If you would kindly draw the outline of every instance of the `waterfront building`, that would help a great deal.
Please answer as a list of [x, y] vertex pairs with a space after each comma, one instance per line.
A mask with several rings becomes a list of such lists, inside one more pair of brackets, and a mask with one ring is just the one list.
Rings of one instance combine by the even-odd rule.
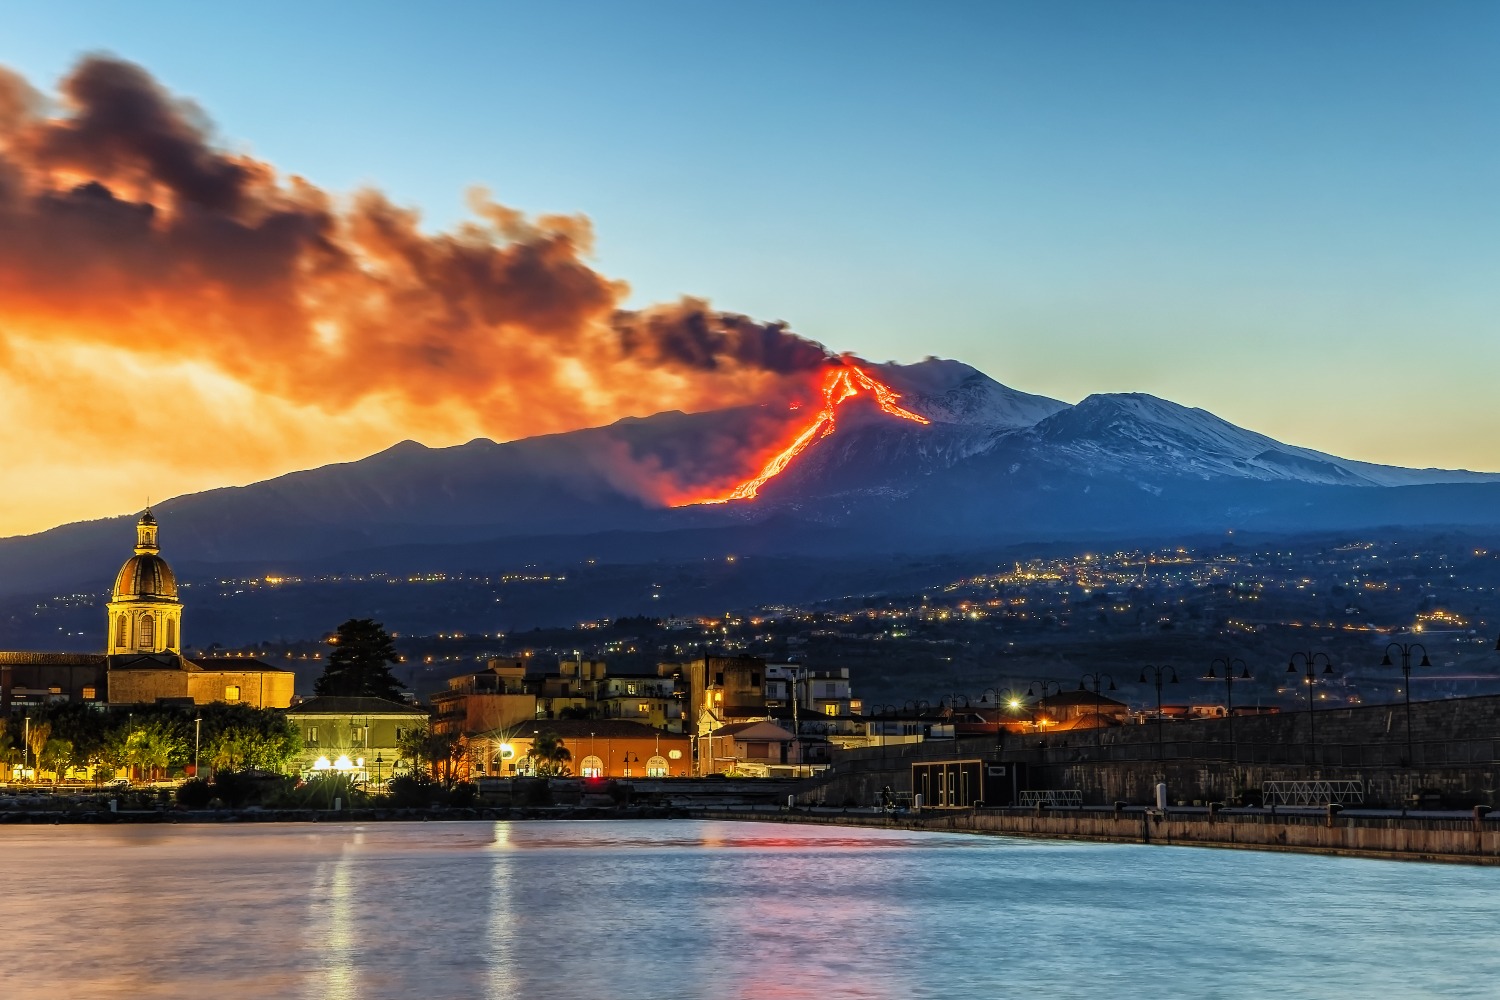
[[568, 768], [572, 775], [587, 778], [689, 777], [692, 769], [691, 741], [687, 735], [653, 728], [633, 722], [615, 719], [554, 719], [533, 721], [516, 727], [498, 745], [499, 775], [504, 777], [527, 776], [536, 771], [532, 748], [536, 740], [545, 734], [555, 737], [570, 753]]
[[0, 652], [0, 711], [52, 702], [80, 702], [99, 705], [244, 703], [255, 707], [287, 708], [293, 695], [294, 674], [253, 658], [190, 657], [183, 654], [183, 605], [176, 576], [160, 552], [158, 520], [149, 509], [138, 520], [135, 551], [118, 570], [107, 607], [105, 650], [94, 653]]
[[345, 773], [377, 784], [399, 773], [412, 771], [412, 761], [402, 752], [403, 739], [413, 731], [423, 729], [428, 724], [428, 711], [417, 706], [378, 698], [323, 696], [303, 702], [286, 710], [286, 717], [302, 738], [303, 750], [290, 767], [298, 774]]

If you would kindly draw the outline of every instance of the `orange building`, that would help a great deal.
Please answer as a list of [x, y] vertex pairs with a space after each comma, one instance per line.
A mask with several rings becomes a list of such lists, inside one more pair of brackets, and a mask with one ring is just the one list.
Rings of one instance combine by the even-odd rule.
[[553, 719], [532, 721], [518, 726], [501, 747], [501, 775], [507, 777], [534, 773], [531, 753], [533, 742], [543, 733], [554, 735], [569, 752], [568, 770], [572, 775], [589, 778], [687, 777], [692, 769], [691, 742], [687, 735], [656, 729], [633, 722], [610, 719]]

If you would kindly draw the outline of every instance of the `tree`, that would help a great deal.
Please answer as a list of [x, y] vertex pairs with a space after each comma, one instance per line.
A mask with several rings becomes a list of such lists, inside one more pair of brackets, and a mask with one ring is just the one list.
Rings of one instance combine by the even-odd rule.
[[27, 748], [30, 752], [30, 758], [33, 765], [39, 770], [41, 769], [41, 756], [51, 735], [52, 728], [49, 722], [40, 722], [30, 726], [29, 730], [23, 730]]
[[531, 759], [533, 773], [539, 777], [566, 776], [571, 772], [568, 763], [573, 758], [569, 750], [555, 732], [545, 731], [536, 735], [527, 756]]
[[53, 783], [55, 784], [63, 771], [73, 764], [74, 746], [71, 740], [52, 738], [48, 738], [38, 756], [39, 768], [53, 773]]
[[392, 639], [381, 624], [370, 619], [349, 619], [339, 626], [330, 643], [333, 647], [329, 653], [324, 672], [315, 684], [315, 693], [320, 696], [372, 697], [395, 701], [402, 701], [402, 687], [391, 674], [389, 665], [400, 662]]

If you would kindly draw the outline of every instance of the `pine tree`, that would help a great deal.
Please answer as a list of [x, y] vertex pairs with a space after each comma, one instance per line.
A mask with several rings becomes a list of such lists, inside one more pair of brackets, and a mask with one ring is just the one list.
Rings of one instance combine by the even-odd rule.
[[314, 686], [317, 696], [350, 696], [379, 698], [395, 701], [402, 701], [402, 687], [391, 674], [388, 665], [399, 662], [392, 639], [381, 624], [370, 619], [350, 619], [339, 626], [334, 637], [325, 670]]

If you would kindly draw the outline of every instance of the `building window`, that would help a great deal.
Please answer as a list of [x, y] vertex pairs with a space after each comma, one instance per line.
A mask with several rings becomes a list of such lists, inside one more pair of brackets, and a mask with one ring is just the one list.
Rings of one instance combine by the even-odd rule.
[[638, 715], [649, 715], [650, 707], [648, 703], [638, 703]]
[[241, 688], [237, 685], [230, 685], [225, 688], [224, 695], [225, 702], [235, 702], [239, 701], [241, 694]]
[[655, 777], [659, 778], [668, 776], [668, 763], [666, 759], [658, 755], [652, 757], [647, 761], [646, 772], [648, 777]]
[[601, 759], [592, 755], [584, 758], [582, 762], [580, 772], [582, 777], [587, 778], [598, 778], [603, 777], [603, 763]]
[[637, 685], [634, 683], [630, 683], [626, 685], [627, 689], [627, 694], [632, 695], [637, 694]]
[[824, 713], [829, 716], [837, 716], [839, 706], [836, 704], [828, 704], [824, 706]]
[[140, 648], [149, 651], [154, 649], [155, 639], [154, 619], [152, 615], [146, 614], [140, 618]]
[[118, 617], [116, 631], [116, 646], [123, 647], [127, 645], [128, 639], [128, 618], [123, 614]]
[[309, 727], [307, 731], [307, 744], [316, 746], [318, 742], [318, 732], [317, 727]]
[[169, 619], [166, 623], [166, 640], [165, 644], [166, 648], [171, 649], [177, 645], [176, 636], [176, 621]]
[[84, 687], [82, 690], [82, 698], [85, 700], [96, 700], [96, 687]]

